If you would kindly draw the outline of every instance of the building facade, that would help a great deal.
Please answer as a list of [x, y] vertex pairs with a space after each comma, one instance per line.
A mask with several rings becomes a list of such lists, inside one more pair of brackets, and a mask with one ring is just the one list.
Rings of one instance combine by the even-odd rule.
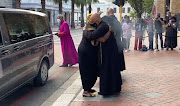
[[[103, 12], [101, 16], [107, 15], [107, 11], [110, 7], [111, 8], [115, 10], [115, 15], [118, 19], [119, 21], [120, 19], [120, 11], [118, 6], [113, 4], [112, 2], [102, 1], [101, 1], [97, 3], [93, 3], [92, 6], [92, 13], [95, 13], [101, 11]], [[133, 9], [129, 3], [127, 2], [126, 2], [123, 7], [122, 10], [122, 17], [125, 17], [123, 16], [128, 15], [129, 16], [131, 11], [133, 11]], [[85, 13], [86, 16], [85, 17], [88, 15], [86, 14]]]
[[[47, 14], [49, 18], [51, 25], [53, 26], [58, 24], [57, 22], [57, 18], [59, 14], [59, 9], [58, 4], [54, 3], [53, 1], [47, 0], [46, 1], [46, 8]], [[21, 0], [21, 8], [26, 9], [37, 11], [41, 11], [41, 0]], [[65, 19], [70, 25], [71, 23], [70, 24], [71, 20], [71, 0], [67, 0], [69, 1], [67, 3], [63, 2], [63, 13], [65, 17]], [[80, 9], [75, 6], [75, 14], [76, 14], [80, 13]]]
[[171, 11], [172, 14], [175, 15], [180, 13], [180, 0], [155, 0], [155, 4], [157, 11], [157, 13], [161, 13], [161, 17], [165, 17], [167, 11]]
[[[47, 0], [46, 1], [46, 13], [49, 19], [51, 26], [58, 25], [57, 20], [57, 18], [59, 14], [59, 9], [58, 4], [54, 3], [53, 1]], [[35, 11], [41, 11], [41, 0], [21, 0], [21, 8], [23, 9]], [[65, 15], [65, 19], [70, 25], [71, 23], [70, 24], [71, 16], [71, 0], [67, 0], [69, 1], [67, 3], [63, 2], [63, 14]], [[14, 2], [17, 0], [0, 0], [0, 7], [10, 8], [14, 8], [16, 7], [16, 3]], [[80, 14], [80, 9], [75, 6], [75, 16], [79, 14]]]

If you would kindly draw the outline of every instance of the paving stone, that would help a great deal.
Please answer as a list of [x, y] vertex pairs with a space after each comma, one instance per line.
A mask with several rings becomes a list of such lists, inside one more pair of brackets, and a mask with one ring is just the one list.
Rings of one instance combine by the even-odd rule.
[[151, 92], [144, 95], [148, 96], [146, 97], [155, 98], [161, 98], [159, 97], [164, 96], [160, 93], [155, 92]]

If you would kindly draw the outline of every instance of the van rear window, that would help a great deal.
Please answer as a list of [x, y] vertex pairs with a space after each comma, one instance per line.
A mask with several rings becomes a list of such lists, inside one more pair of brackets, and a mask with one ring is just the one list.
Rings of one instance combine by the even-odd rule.
[[50, 34], [51, 33], [49, 29], [50, 29], [45, 17], [35, 15], [25, 14], [9, 13], [4, 13], [3, 16], [9, 32], [10, 40], [11, 38], [11, 43], [15, 43], [30, 39], [41, 36], [48, 34]]

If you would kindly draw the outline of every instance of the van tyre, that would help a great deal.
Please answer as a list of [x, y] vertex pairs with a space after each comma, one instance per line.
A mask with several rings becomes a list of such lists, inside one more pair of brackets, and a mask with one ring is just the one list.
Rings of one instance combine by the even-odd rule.
[[48, 68], [49, 70], [48, 65], [46, 61], [42, 61], [38, 74], [35, 78], [34, 81], [35, 86], [42, 86], [46, 84], [47, 83], [48, 75]]

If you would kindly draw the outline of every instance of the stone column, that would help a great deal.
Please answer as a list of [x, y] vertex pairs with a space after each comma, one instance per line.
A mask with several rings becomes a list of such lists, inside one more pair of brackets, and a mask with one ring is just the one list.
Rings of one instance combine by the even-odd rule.
[[[156, 1], [157, 5], [156, 3], [157, 13], [160, 13], [162, 18], [164, 18], [166, 14], [166, 0], [158, 0]], [[177, 1], [178, 1], [179, 0], [177, 0]]]
[[178, 13], [180, 13], [180, 0], [171, 0], [170, 3], [170, 10], [173, 16], [174, 15]]

